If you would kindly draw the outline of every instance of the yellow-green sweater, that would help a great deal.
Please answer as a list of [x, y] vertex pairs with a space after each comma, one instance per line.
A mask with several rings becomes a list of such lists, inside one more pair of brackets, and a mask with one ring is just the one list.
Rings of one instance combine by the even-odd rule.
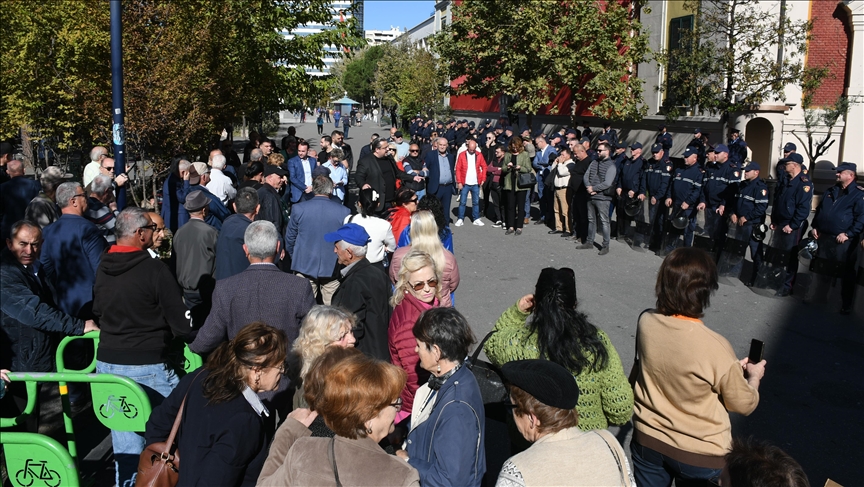
[[[632, 389], [624, 372], [620, 358], [606, 333], [598, 329], [598, 334], [608, 352], [608, 362], [605, 368], [597, 372], [587, 368], [580, 373], [574, 375], [580, 390], [580, 394], [576, 409], [579, 415], [579, 428], [585, 431], [595, 429], [605, 429], [610, 424], [622, 425], [631, 419], [633, 411], [634, 398]], [[499, 366], [511, 361], [540, 358], [535, 335], [531, 334], [525, 322], [529, 314], [519, 311], [518, 305], [513, 305], [502, 314], [495, 325], [494, 332], [484, 346], [484, 350], [488, 358], [495, 364]], [[589, 354], [588, 361], [593, 358]]]

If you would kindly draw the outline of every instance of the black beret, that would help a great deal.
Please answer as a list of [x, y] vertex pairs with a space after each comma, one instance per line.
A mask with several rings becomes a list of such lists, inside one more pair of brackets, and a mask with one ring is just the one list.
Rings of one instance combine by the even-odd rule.
[[523, 390], [545, 405], [561, 409], [572, 409], [576, 407], [579, 395], [579, 388], [573, 375], [564, 367], [548, 360], [531, 359], [509, 362], [502, 366], [501, 370], [505, 381]]

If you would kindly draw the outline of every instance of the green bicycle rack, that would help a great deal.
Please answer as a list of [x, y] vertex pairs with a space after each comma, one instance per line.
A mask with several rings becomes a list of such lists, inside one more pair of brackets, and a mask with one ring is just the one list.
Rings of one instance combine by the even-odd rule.
[[[141, 386], [129, 378], [110, 374], [58, 373], [24, 373], [9, 373], [10, 381], [25, 381], [28, 395], [28, 402], [23, 414], [15, 418], [0, 418], [0, 429], [20, 424], [26, 416], [33, 413], [37, 382], [90, 383], [94, 411], [99, 421], [108, 428], [117, 431], [144, 432], [152, 410], [149, 398]], [[11, 479], [20, 472], [22, 481], [16, 480], [21, 487], [29, 487], [37, 478], [50, 487], [60, 485], [60, 480], [53, 482], [57, 474], [72, 479], [68, 472], [74, 472], [75, 483], [62, 479], [62, 485], [78, 485], [77, 466], [77, 447], [71, 420], [68, 416], [68, 410], [64, 410], [68, 452], [52, 439], [35, 433], [18, 433], [4, 432], [0, 437], [0, 443], [16, 446], [6, 449], [7, 467]], [[63, 409], [68, 407], [67, 400]]]
[[[83, 369], [79, 370], [75, 370], [67, 369], [65, 365], [64, 353], [67, 346], [74, 340], [87, 339], [93, 340], [94, 350], [98, 350], [99, 336], [99, 331], [94, 331], [80, 336], [73, 336], [65, 337], [59, 344], [55, 355], [58, 372], [70, 372], [91, 373], [95, 371], [96, 365], [95, 353], [93, 359], [89, 365]], [[203, 366], [203, 360], [201, 356], [193, 352], [189, 349], [188, 345], [184, 345], [184, 354], [183, 369], [187, 374]]]

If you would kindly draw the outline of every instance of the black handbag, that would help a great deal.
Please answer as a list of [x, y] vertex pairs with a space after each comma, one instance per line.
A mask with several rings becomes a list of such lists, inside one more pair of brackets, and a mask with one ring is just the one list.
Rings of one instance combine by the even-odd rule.
[[523, 173], [519, 172], [517, 179], [517, 184], [518, 188], [529, 189], [535, 185], [536, 181], [536, 177], [533, 172]]
[[486, 342], [494, 332], [494, 330], [488, 333], [478, 345], [467, 362], [468, 367], [472, 371], [479, 386], [484, 405], [502, 403], [510, 403], [509, 394], [506, 388], [499, 368], [493, 364], [478, 359], [479, 354]]

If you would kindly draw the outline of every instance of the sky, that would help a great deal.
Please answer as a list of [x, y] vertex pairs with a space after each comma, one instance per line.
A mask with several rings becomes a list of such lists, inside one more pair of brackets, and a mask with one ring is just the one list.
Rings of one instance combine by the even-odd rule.
[[398, 27], [402, 30], [411, 28], [433, 15], [436, 2], [431, 0], [364, 0], [364, 30], [389, 30], [391, 26]]

